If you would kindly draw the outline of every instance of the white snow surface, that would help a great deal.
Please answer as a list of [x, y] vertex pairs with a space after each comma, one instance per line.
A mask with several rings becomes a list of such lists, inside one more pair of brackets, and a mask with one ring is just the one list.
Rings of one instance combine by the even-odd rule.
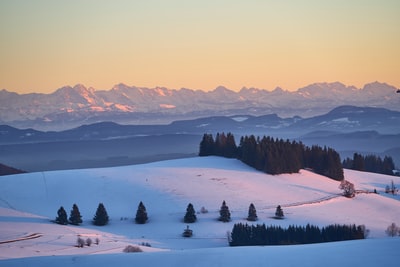
[[[367, 191], [377, 190], [379, 194], [359, 194], [353, 199], [342, 197], [338, 182], [305, 170], [297, 174], [268, 175], [257, 171], [236, 160], [213, 157], [197, 157], [193, 158], [164, 161], [140, 165], [112, 168], [88, 169], [21, 174], [0, 177], [0, 266], [107, 266], [111, 264], [122, 266], [247, 266], [377, 266], [398, 264], [398, 254], [400, 247], [400, 237], [388, 238], [384, 232], [391, 223], [400, 224], [400, 197], [384, 194], [384, 188], [393, 180], [396, 185], [400, 184], [400, 177], [345, 170], [345, 178], [355, 184], [356, 189]], [[370, 232], [366, 240], [306, 245], [251, 247], [228, 247], [227, 234], [237, 222], [250, 223], [245, 220], [250, 202], [255, 204], [259, 220], [253, 224], [279, 225], [283, 226], [312, 224], [322, 226], [333, 224], [364, 224]], [[84, 221], [80, 226], [60, 225], [51, 222], [56, 216], [60, 206], [64, 207], [68, 215], [74, 203], [78, 205]], [[210, 212], [197, 214], [198, 222], [189, 225], [195, 234], [190, 238], [185, 238], [181, 235], [187, 224], [182, 222], [188, 203], [192, 203], [198, 212], [203, 206]], [[108, 225], [101, 227], [92, 225], [91, 221], [100, 202], [106, 207], [110, 220]], [[134, 217], [140, 200], [145, 204], [149, 217], [148, 223], [140, 225], [134, 223]], [[218, 221], [219, 209], [224, 199], [231, 210], [232, 221], [226, 224]], [[78, 236], [85, 238], [99, 239], [101, 243], [82, 248], [75, 247]], [[143, 243], [149, 243], [152, 247], [140, 246], [144, 253], [122, 253], [127, 244], [138, 246]], [[273, 220], [276, 205], [282, 205], [285, 215], [285, 220]]]

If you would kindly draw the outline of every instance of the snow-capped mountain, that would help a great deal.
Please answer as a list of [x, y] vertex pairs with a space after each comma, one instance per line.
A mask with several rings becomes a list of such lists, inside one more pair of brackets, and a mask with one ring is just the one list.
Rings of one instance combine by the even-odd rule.
[[161, 87], [149, 88], [130, 86], [121, 83], [108, 90], [98, 90], [80, 85], [63, 87], [50, 94], [18, 94], [2, 89], [0, 93], [0, 124], [6, 124], [17, 127], [44, 129], [62, 129], [74, 127], [86, 123], [93, 123], [103, 121], [112, 121], [120, 123], [148, 124], [153, 123], [167, 123], [175, 120], [190, 119], [213, 115], [228, 115], [247, 114], [256, 116], [275, 113], [282, 117], [298, 115], [302, 117], [308, 117], [323, 114], [340, 105], [347, 105], [381, 107], [400, 111], [400, 97], [396, 93], [396, 88], [388, 84], [375, 82], [365, 85], [362, 89], [337, 83], [316, 83], [291, 92], [278, 88], [271, 91], [254, 88], [242, 88], [238, 93], [221, 86], [212, 91], [208, 92], [183, 88], [178, 90]]

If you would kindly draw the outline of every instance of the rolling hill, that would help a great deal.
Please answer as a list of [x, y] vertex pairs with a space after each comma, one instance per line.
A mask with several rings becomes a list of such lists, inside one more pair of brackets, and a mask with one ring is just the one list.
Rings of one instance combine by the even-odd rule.
[[[299, 174], [285, 174], [273, 176], [258, 172], [236, 160], [213, 157], [197, 157], [185, 159], [164, 161], [123, 167], [41, 172], [0, 177], [0, 266], [21, 266], [43, 264], [56, 264], [60, 266], [89, 266], [108, 262], [119, 263], [123, 266], [145, 264], [169, 266], [184, 265], [190, 260], [200, 266], [222, 266], [229, 262], [231, 266], [259, 265], [268, 260], [272, 266], [291, 266], [296, 259], [308, 261], [310, 266], [332, 259], [326, 266], [349, 265], [374, 266], [384, 264], [395, 264], [400, 246], [400, 238], [386, 238], [385, 229], [393, 222], [400, 223], [400, 198], [383, 193], [385, 186], [393, 180], [395, 184], [400, 185], [400, 178], [376, 174], [345, 170], [345, 178], [354, 183], [357, 189], [365, 191], [377, 190], [379, 194], [359, 194], [353, 199], [344, 198], [338, 188], [339, 183], [303, 169]], [[236, 222], [246, 222], [247, 211], [250, 203], [254, 203], [259, 219], [258, 223], [286, 226], [312, 224], [323, 226], [334, 223], [345, 224], [364, 224], [369, 231], [369, 239], [337, 243], [296, 246], [237, 248], [228, 247], [227, 234]], [[68, 214], [74, 202], [78, 205], [83, 217], [83, 224], [79, 226], [59, 225], [49, 222], [55, 218], [58, 207], [64, 206]], [[188, 203], [192, 203], [197, 211], [204, 206], [209, 213], [197, 213], [198, 222], [190, 225], [194, 232], [193, 238], [183, 238], [181, 234], [186, 225], [182, 220]], [[104, 203], [110, 217], [110, 223], [103, 227], [92, 226], [91, 222], [97, 206], [100, 202]], [[134, 223], [135, 212], [140, 201], [145, 204], [149, 217], [148, 224], [138, 225]], [[219, 209], [224, 199], [232, 213], [232, 222], [226, 223], [218, 222]], [[77, 236], [99, 238], [101, 244], [83, 248], [75, 247]], [[137, 245], [145, 242], [152, 246], [141, 246], [145, 253], [123, 254], [122, 249], [130, 244]], [[284, 221], [272, 219], [276, 205], [282, 205], [285, 215]], [[353, 256], [340, 257], [336, 253], [345, 253]]]

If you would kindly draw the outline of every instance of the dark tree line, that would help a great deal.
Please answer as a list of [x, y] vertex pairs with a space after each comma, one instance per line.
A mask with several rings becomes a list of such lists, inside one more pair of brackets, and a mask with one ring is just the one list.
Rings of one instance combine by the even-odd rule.
[[350, 240], [361, 239], [365, 238], [365, 226], [347, 225], [331, 225], [321, 228], [308, 224], [305, 226], [290, 226], [286, 229], [284, 229], [279, 226], [270, 226], [266, 227], [265, 224], [259, 225], [251, 225], [240, 223], [234, 225], [231, 234], [229, 242], [230, 246], [244, 246], [267, 245], [282, 245], [305, 244], [329, 242]]
[[237, 146], [233, 135], [229, 132], [226, 136], [224, 133], [217, 133], [215, 140], [211, 134], [204, 134], [202, 141], [200, 143], [199, 156], [208, 156], [213, 155], [231, 158], [236, 158], [258, 170], [271, 174], [292, 173], [296, 173], [303, 168], [308, 168], [312, 169], [317, 173], [339, 181], [344, 179], [343, 169], [339, 154], [334, 149], [325, 147], [324, 148], [317, 146], [308, 147], [300, 142], [286, 140], [265, 136], [260, 138], [253, 135], [241, 137], [239, 146]]
[[370, 172], [384, 174], [389, 175], [393, 175], [393, 171], [395, 167], [393, 160], [390, 156], [385, 156], [383, 160], [381, 157], [373, 155], [368, 155], [364, 156], [355, 152], [352, 159], [347, 157], [342, 163], [344, 168], [352, 169], [354, 170]]

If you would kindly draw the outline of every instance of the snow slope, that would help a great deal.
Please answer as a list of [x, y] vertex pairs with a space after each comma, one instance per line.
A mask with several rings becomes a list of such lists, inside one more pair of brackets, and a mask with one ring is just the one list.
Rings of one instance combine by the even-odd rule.
[[[353, 200], [340, 196], [339, 183], [305, 170], [297, 174], [269, 175], [256, 171], [237, 160], [214, 157], [197, 157], [115, 168], [90, 169], [33, 173], [0, 177], [0, 266], [50, 265], [57, 261], [57, 266], [90, 266], [99, 263], [119, 262], [122, 266], [142, 263], [146, 266], [184, 266], [193, 261], [200, 266], [226, 266], [263, 265], [268, 262], [273, 266], [290, 266], [300, 260], [310, 266], [324, 264], [328, 266], [347, 265], [356, 261], [366, 266], [376, 266], [380, 263], [394, 263], [400, 247], [400, 238], [387, 238], [384, 231], [393, 222], [400, 224], [400, 197], [383, 194], [385, 186], [394, 180], [395, 184], [400, 185], [400, 177], [395, 177], [345, 170], [345, 177], [356, 185], [356, 189], [372, 191], [376, 189], [380, 194], [359, 194]], [[298, 246], [235, 248], [228, 247], [227, 234], [236, 222], [245, 222], [250, 202], [255, 204], [260, 223], [286, 226], [292, 224], [303, 225], [309, 223], [323, 226], [334, 223], [345, 224], [363, 224], [371, 231], [368, 240]], [[64, 206], [68, 214], [74, 203], [78, 205], [84, 221], [81, 226], [63, 226], [49, 222], [55, 218], [59, 206]], [[186, 226], [182, 220], [189, 201], [198, 212], [203, 205], [210, 212], [197, 215], [199, 221], [190, 225], [195, 235], [188, 240], [180, 236]], [[104, 203], [111, 220], [108, 226], [101, 227], [92, 226], [91, 221], [99, 202]], [[145, 204], [149, 217], [149, 223], [139, 226], [133, 222], [137, 207], [141, 200]], [[224, 199], [232, 213], [232, 222], [224, 223], [218, 221], [218, 211]], [[152, 247], [142, 246], [144, 252], [158, 252], [129, 254], [122, 253], [123, 248], [130, 244], [136, 245], [146, 241]], [[77, 236], [100, 240], [100, 244], [82, 248], [75, 247]], [[277, 205], [282, 205], [285, 215], [285, 220], [272, 220]], [[338, 256], [338, 253], [357, 255], [356, 258]], [[285, 257], [291, 253], [294, 257]], [[88, 254], [103, 254], [94, 256]]]

